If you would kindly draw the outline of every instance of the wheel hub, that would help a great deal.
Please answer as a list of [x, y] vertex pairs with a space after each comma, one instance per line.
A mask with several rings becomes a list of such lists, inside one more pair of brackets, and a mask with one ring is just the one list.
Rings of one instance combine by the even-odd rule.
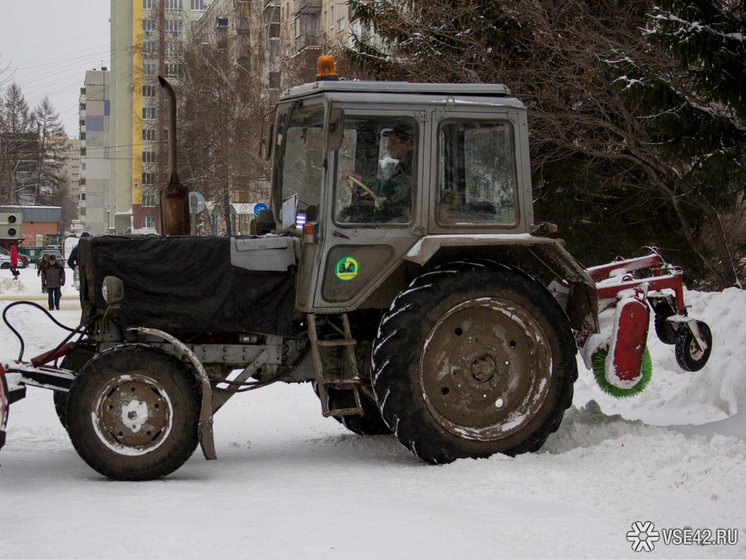
[[549, 389], [552, 371], [551, 347], [539, 323], [526, 309], [509, 300], [492, 297], [485, 297], [466, 301], [450, 309], [438, 320], [429, 333], [422, 350], [419, 372], [420, 387], [427, 405], [436, 420], [445, 428], [458, 436], [478, 440], [496, 440], [508, 436], [531, 420], [541, 407]]
[[173, 409], [166, 393], [158, 383], [149, 377], [138, 375], [121, 375], [112, 379], [99, 390], [92, 418], [94, 428], [104, 444], [118, 452], [133, 455], [145, 454], [158, 448], [166, 439], [173, 424]]
[[488, 382], [493, 379], [497, 371], [497, 367], [494, 359], [490, 354], [486, 354], [481, 357], [473, 361], [471, 365], [471, 372], [475, 380], [479, 382]]

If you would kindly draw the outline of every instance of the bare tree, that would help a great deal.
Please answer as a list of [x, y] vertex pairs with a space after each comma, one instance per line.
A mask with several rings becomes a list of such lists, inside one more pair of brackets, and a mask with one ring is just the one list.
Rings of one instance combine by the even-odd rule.
[[[257, 76], [250, 72], [247, 65], [237, 63], [227, 51], [196, 41], [184, 51], [184, 75], [180, 82], [179, 143], [182, 181], [192, 190], [201, 192], [207, 200], [220, 205], [225, 223], [230, 224], [230, 199], [232, 194], [249, 201], [267, 200], [268, 195], [269, 165], [260, 156], [258, 149], [264, 116], [270, 111], [266, 92]], [[230, 232], [226, 226], [225, 233]]]

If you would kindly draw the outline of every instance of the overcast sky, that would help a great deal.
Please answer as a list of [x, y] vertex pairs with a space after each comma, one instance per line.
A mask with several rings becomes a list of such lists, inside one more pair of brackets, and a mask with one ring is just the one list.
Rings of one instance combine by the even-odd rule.
[[84, 84], [86, 70], [99, 69], [103, 66], [110, 67], [109, 0], [0, 0], [0, 96], [10, 83], [15, 82], [19, 85], [30, 108], [36, 107], [46, 93], [59, 114], [68, 136], [74, 138], [78, 137], [78, 104], [80, 89]]

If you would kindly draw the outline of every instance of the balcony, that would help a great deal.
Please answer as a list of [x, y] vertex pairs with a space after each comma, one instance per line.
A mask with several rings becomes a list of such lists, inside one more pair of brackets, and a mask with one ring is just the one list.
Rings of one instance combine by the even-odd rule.
[[322, 0], [294, 0], [294, 14], [313, 14], [317, 13], [321, 11], [322, 4]]
[[296, 53], [302, 51], [303, 49], [318, 45], [318, 38], [316, 34], [304, 33], [295, 38], [294, 49]]

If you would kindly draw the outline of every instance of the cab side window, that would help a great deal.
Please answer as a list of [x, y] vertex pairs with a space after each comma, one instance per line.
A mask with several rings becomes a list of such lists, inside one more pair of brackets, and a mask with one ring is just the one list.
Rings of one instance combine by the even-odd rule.
[[334, 215], [335, 221], [341, 224], [405, 224], [411, 221], [414, 193], [417, 182], [417, 172], [416, 157], [418, 146], [417, 126], [415, 120], [403, 118], [358, 117], [346, 114], [344, 138], [341, 149], [337, 153]]
[[516, 171], [513, 126], [507, 121], [488, 122], [480, 121], [447, 121], [440, 124], [438, 137], [439, 161], [438, 177], [439, 191], [437, 215], [441, 225], [513, 225], [517, 222]]

